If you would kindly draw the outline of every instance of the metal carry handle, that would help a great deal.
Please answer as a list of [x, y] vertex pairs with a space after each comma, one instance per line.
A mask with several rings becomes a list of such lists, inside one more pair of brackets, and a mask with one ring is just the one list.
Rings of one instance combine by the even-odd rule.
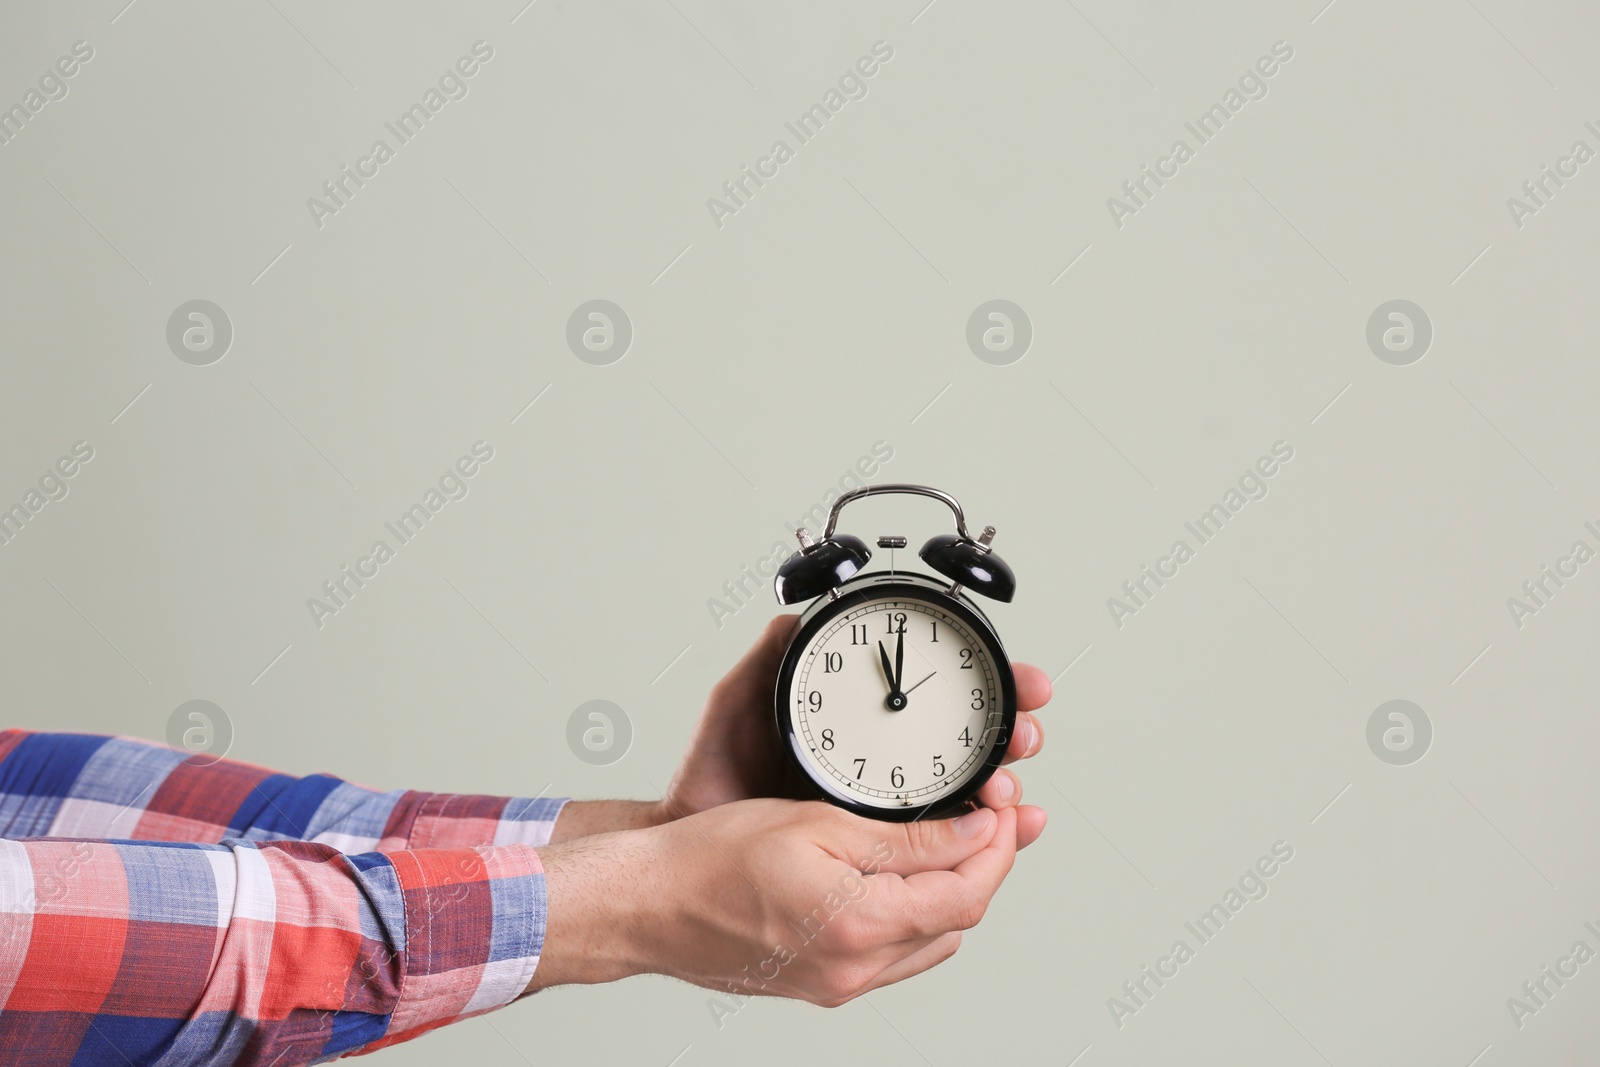
[[862, 487], [842, 494], [830, 510], [822, 536], [825, 541], [833, 535], [841, 509], [846, 503], [868, 496], [893, 493], [926, 496], [939, 500], [948, 506], [954, 514], [957, 533], [965, 541], [976, 542], [967, 529], [963, 512], [957, 500], [947, 493], [931, 487], [907, 483], [887, 483], [879, 485]]

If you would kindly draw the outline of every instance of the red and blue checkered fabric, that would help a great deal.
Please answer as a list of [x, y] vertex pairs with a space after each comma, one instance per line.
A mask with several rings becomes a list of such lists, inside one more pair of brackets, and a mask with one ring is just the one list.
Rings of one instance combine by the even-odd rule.
[[397, 1043], [464, 1017], [499, 1008], [523, 994], [537, 966], [546, 928], [546, 889], [536, 846], [546, 843], [564, 800], [373, 791], [323, 774], [296, 778], [230, 760], [203, 765], [163, 746], [128, 738], [0, 731], [0, 1064], [290, 1065], [316, 1063]]

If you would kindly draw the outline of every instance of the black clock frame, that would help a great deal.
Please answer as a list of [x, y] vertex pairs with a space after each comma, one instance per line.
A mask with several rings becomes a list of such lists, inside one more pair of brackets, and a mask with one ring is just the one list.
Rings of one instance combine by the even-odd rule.
[[[958, 593], [952, 595], [949, 588], [913, 572], [878, 572], [862, 575], [838, 587], [836, 596], [822, 596], [806, 609], [783, 657], [774, 697], [776, 723], [786, 751], [820, 798], [861, 816], [889, 822], [913, 822], [925, 817], [942, 818], [976, 806], [968, 802], [1002, 764], [1014, 726], [1017, 711], [1015, 682], [1011, 662], [997, 631], [975, 603]], [[813, 636], [836, 616], [870, 601], [887, 599], [917, 600], [937, 606], [962, 620], [987, 646], [1000, 678], [1002, 716], [997, 737], [979, 769], [957, 792], [929, 804], [888, 808], [865, 804], [815, 777], [804, 755], [806, 741], [798, 735], [789, 706], [789, 691], [802, 654]]]

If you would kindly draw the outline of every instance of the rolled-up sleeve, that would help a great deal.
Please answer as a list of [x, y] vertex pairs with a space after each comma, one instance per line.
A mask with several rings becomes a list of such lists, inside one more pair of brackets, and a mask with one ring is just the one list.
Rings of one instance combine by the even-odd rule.
[[141, 739], [84, 734], [0, 730], [0, 838], [65, 837], [213, 843], [232, 838], [254, 841], [293, 839], [325, 843], [347, 853], [404, 849], [546, 844], [567, 799], [442, 793], [404, 789], [382, 792], [323, 773], [296, 777], [243, 762], [192, 755]]
[[538, 853], [525, 843], [347, 853], [323, 842], [225, 840], [212, 844], [57, 838], [0, 842], [0, 1062], [294, 1065], [321, 1061], [402, 1041], [458, 1019], [500, 1007], [523, 995], [537, 967], [544, 939], [547, 895]]

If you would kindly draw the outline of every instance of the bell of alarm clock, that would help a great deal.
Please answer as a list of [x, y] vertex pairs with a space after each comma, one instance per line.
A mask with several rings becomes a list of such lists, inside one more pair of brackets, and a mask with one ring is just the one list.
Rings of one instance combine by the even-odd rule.
[[780, 603], [788, 605], [814, 599], [839, 587], [863, 569], [871, 557], [871, 551], [861, 539], [845, 534], [825, 538], [819, 542], [810, 543], [809, 534], [801, 530], [801, 550], [790, 556], [780, 567], [775, 578], [775, 593]]
[[968, 590], [1002, 602], [1011, 602], [1016, 590], [1015, 577], [1010, 567], [987, 546], [994, 533], [994, 527], [986, 527], [983, 535], [975, 541], [957, 534], [941, 534], [928, 539], [918, 555], [932, 569]]
[[864, 569], [872, 554], [865, 542], [851, 535], [833, 533], [839, 510], [849, 500], [888, 492], [932, 496], [950, 505], [957, 517], [958, 533], [937, 535], [927, 540], [918, 555], [932, 569], [963, 588], [1001, 602], [1012, 601], [1017, 587], [1012, 569], [989, 546], [996, 530], [990, 525], [977, 539], [969, 535], [959, 504], [947, 494], [925, 486], [895, 483], [863, 488], [846, 493], [835, 504], [822, 538], [814, 542], [803, 528], [797, 532], [802, 547], [780, 566], [774, 581], [776, 597], [784, 606], [808, 601], [840, 587]]

